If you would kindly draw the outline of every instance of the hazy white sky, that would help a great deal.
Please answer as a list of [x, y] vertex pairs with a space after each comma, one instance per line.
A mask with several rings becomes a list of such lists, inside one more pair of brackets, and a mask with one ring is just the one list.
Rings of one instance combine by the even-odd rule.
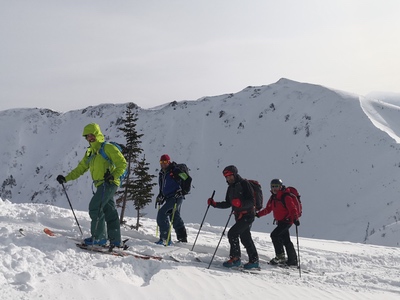
[[400, 0], [336, 0], [332, 1], [310, 0], [167, 0], [112, 0], [76, 0], [60, 1], [50, 0], [20, 1], [0, 0], [0, 110], [23, 107], [39, 107], [62, 111], [66, 111], [104, 103], [118, 103], [133, 102], [144, 108], [149, 108], [172, 101], [195, 100], [201, 97], [237, 92], [250, 85], [254, 86], [271, 84], [283, 77], [298, 81], [318, 84], [362, 95], [373, 91], [400, 92]]

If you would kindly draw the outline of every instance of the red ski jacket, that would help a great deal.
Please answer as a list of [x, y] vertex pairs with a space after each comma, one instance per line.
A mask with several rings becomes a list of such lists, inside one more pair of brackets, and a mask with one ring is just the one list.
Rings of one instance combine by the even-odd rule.
[[299, 214], [295, 203], [296, 199], [294, 199], [283, 189], [278, 191], [276, 195], [272, 194], [270, 198], [267, 203], [266, 207], [258, 212], [258, 216], [260, 217], [268, 214], [272, 211], [275, 220], [280, 221], [284, 221], [293, 224], [293, 221], [299, 218]]

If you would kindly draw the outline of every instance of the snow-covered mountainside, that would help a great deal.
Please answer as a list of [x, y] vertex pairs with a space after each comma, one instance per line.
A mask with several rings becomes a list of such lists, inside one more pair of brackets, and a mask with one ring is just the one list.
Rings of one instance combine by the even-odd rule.
[[[281, 178], [285, 184], [296, 186], [302, 195], [303, 211], [299, 235], [304, 237], [343, 240], [395, 246], [399, 246], [400, 238], [398, 220], [400, 216], [399, 193], [400, 147], [396, 142], [400, 135], [395, 122], [399, 114], [399, 107], [393, 101], [389, 104], [318, 86], [282, 79], [268, 86], [248, 87], [238, 93], [204, 98], [194, 101], [175, 102], [147, 110], [138, 108], [138, 130], [143, 133], [142, 146], [152, 173], [158, 175], [160, 154], [168, 153], [176, 162], [184, 162], [190, 167], [193, 180], [192, 191], [183, 204], [182, 213], [185, 222], [201, 222], [206, 209], [206, 201], [215, 189], [215, 200], [222, 201], [227, 190], [221, 171], [228, 164], [236, 164], [242, 177], [258, 180], [262, 184], [266, 202], [269, 196], [269, 181], [274, 178]], [[8, 110], [0, 112], [2, 151], [0, 155], [0, 197], [16, 203], [28, 202], [53, 204], [65, 208], [69, 207], [65, 194], [54, 178], [59, 174], [65, 174], [74, 167], [84, 154], [87, 143], [82, 137], [82, 127], [91, 122], [98, 123], [108, 139], [123, 143], [123, 135], [118, 130], [120, 118], [124, 116], [126, 105], [102, 104], [98, 106], [62, 113], [40, 108]], [[67, 184], [67, 192], [75, 209], [86, 210], [92, 191], [89, 174]], [[214, 225], [224, 225], [229, 215], [229, 210], [210, 209], [206, 221]], [[269, 232], [273, 229], [272, 215], [256, 220], [253, 226], [254, 230]], [[157, 212], [152, 204], [145, 209], [146, 217], [154, 218]], [[130, 207], [127, 215], [134, 215], [134, 209]]]

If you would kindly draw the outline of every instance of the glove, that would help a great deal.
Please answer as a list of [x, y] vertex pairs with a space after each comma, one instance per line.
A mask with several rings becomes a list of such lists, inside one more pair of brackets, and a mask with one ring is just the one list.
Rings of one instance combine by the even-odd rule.
[[234, 198], [233, 200], [232, 198], [231, 205], [238, 208], [242, 207], [241, 202], [239, 198]]
[[64, 176], [62, 175], [58, 175], [56, 179], [60, 185], [61, 184], [66, 183], [66, 180]]
[[258, 213], [257, 211], [255, 214], [255, 217], [260, 218], [259, 214]]
[[165, 200], [163, 195], [161, 194], [163, 193], [159, 193], [159, 194], [156, 199], [155, 208], [157, 207], [157, 204], [161, 205], [163, 204]]
[[212, 206], [215, 207], [216, 207], [216, 203], [213, 198], [209, 198], [207, 201], [207, 204]]
[[300, 223], [298, 219], [296, 219], [296, 221], [295, 219], [293, 223], [297, 226], [300, 226]]
[[183, 196], [182, 191], [180, 188], [177, 192], [176, 190], [175, 196], [174, 196], [176, 199], [184, 197]]
[[109, 170], [107, 170], [107, 171], [104, 175], [104, 181], [107, 183], [111, 183], [109, 182], [114, 180], [114, 176], [111, 174]]

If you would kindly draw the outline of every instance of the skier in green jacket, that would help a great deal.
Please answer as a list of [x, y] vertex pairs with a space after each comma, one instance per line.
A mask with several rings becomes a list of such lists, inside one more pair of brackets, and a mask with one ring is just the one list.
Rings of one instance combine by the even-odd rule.
[[84, 156], [75, 169], [73, 169], [67, 176], [57, 175], [57, 181], [61, 184], [78, 178], [88, 170], [90, 171], [96, 191], [93, 196], [89, 204], [89, 213], [91, 220], [91, 237], [85, 239], [84, 243], [88, 245], [106, 245], [109, 238], [111, 246], [121, 247], [121, 238], [119, 218], [115, 203], [113, 198], [116, 191], [120, 184], [119, 178], [125, 171], [127, 163], [124, 157], [117, 147], [109, 143], [104, 144], [104, 151], [111, 162], [105, 159], [99, 152], [104, 140], [104, 136], [102, 133], [99, 124], [92, 123], [85, 126], [82, 134], [89, 143], [90, 146]]

